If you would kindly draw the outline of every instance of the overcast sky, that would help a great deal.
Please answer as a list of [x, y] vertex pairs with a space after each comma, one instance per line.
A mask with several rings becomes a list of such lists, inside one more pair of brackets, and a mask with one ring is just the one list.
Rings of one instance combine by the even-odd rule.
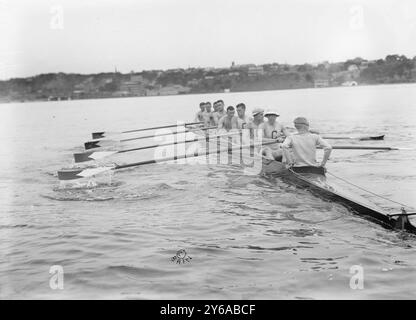
[[0, 0], [0, 79], [29, 76], [51, 72], [92, 73], [113, 71], [115, 66], [122, 72], [175, 68], [200, 67], [228, 67], [234, 60], [237, 64], [252, 63], [260, 64], [274, 62], [295, 64], [327, 60], [331, 62], [340, 61], [358, 56], [370, 59], [380, 58], [392, 53], [404, 54], [410, 57], [416, 56], [416, 0], [410, 0], [303, 0], [138, 0], [134, 1], [126, 0], [63, 0], [59, 1], [37, 0]]

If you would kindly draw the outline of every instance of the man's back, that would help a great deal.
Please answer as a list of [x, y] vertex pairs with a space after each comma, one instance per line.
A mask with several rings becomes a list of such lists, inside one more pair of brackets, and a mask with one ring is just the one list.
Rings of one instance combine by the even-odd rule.
[[298, 167], [303, 166], [317, 166], [318, 164], [316, 160], [316, 148], [319, 146], [326, 150], [331, 149], [330, 145], [318, 135], [310, 132], [306, 132], [304, 133], [296, 133], [287, 137], [283, 143], [282, 147], [287, 149], [291, 148], [293, 153], [295, 164], [294, 162], [294, 166]]

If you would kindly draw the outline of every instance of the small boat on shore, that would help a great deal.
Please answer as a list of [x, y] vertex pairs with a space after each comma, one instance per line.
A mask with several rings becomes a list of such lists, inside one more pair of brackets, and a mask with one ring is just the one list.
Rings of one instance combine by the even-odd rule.
[[401, 213], [395, 214], [389, 214], [369, 202], [364, 198], [358, 195], [350, 193], [334, 183], [328, 181], [325, 173], [325, 169], [321, 167], [293, 167], [288, 169], [280, 162], [273, 160], [263, 159], [263, 175], [276, 175], [285, 181], [300, 188], [305, 189], [317, 196], [321, 198], [339, 203], [343, 205], [356, 214], [364, 217], [389, 229], [401, 230], [416, 234], [416, 227], [410, 222], [408, 217], [415, 213], [407, 213], [403, 208]]

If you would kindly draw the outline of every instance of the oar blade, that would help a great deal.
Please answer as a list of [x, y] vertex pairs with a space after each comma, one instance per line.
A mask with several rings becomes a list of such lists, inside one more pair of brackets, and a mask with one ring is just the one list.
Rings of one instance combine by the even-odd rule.
[[93, 160], [90, 157], [91, 154], [95, 152], [92, 151], [86, 151], [88, 152], [76, 153], [73, 154], [75, 163], [85, 162], [88, 161]]
[[373, 136], [363, 137], [359, 138], [360, 141], [375, 140], [384, 140], [384, 136], [386, 135], [380, 135], [378, 136]]
[[98, 140], [96, 141], [89, 141], [84, 143], [84, 146], [86, 150], [102, 147], [114, 146], [120, 142], [119, 140]]
[[58, 179], [61, 180], [72, 180], [84, 178], [92, 177], [101, 173], [109, 171], [113, 169], [113, 167], [97, 167], [99, 168], [78, 169], [63, 169], [58, 171]]
[[92, 138], [94, 139], [98, 139], [106, 137], [105, 136], [105, 132], [93, 132], [92, 134]]
[[76, 163], [84, 162], [94, 160], [99, 160], [104, 158], [115, 154], [119, 152], [115, 151], [100, 151], [102, 152], [86, 151], [88, 152], [76, 153], [74, 155], [75, 164]]
[[101, 132], [96, 132], [92, 133], [92, 138], [95, 139], [100, 139], [105, 138], [111, 136], [119, 136], [122, 134], [119, 132], [114, 132], [105, 131]]

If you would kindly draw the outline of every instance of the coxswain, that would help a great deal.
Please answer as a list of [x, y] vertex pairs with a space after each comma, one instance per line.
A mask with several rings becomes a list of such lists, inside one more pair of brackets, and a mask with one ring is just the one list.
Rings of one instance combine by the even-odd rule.
[[[288, 166], [296, 168], [305, 167], [320, 167], [324, 168], [332, 151], [332, 146], [319, 135], [309, 131], [309, 123], [307, 119], [303, 117], [297, 117], [294, 121], [294, 125], [297, 131], [297, 133], [287, 136], [282, 145], [282, 149]], [[316, 157], [316, 151], [317, 147], [322, 147], [325, 153], [321, 162], [317, 162]]]

